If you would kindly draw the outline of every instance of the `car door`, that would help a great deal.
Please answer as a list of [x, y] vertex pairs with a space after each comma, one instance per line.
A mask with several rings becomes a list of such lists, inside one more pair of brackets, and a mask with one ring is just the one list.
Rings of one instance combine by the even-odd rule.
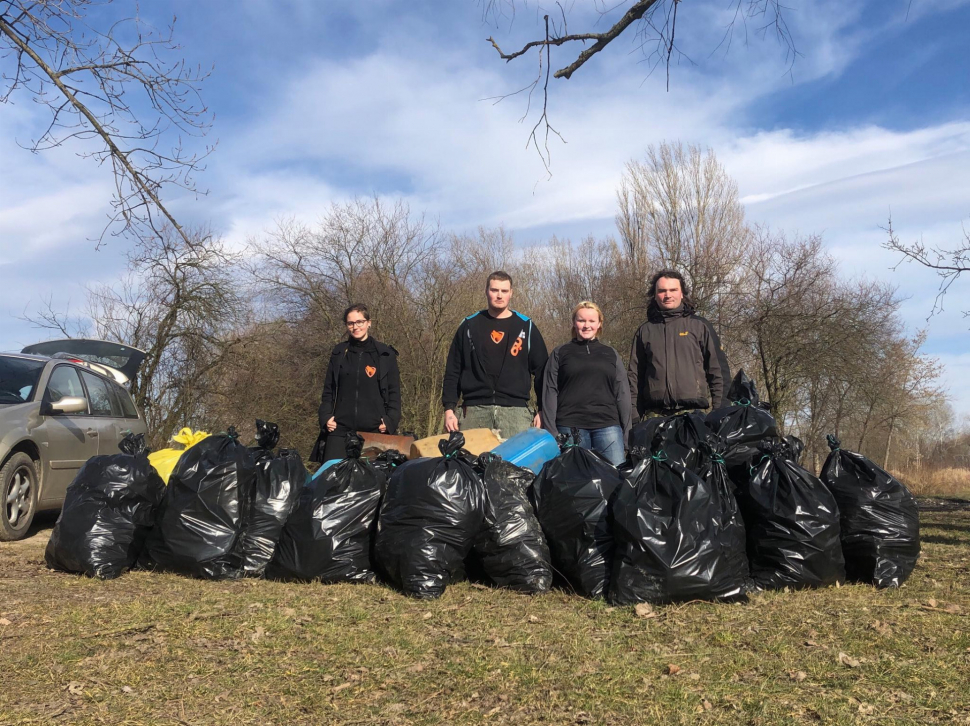
[[90, 410], [90, 423], [98, 431], [98, 454], [117, 454], [119, 450], [118, 445], [123, 437], [122, 428], [119, 424], [123, 416], [119, 403], [110, 390], [111, 384], [106, 380], [92, 373], [82, 370], [80, 374], [87, 392]]
[[[46, 448], [47, 469], [44, 473], [40, 499], [41, 506], [50, 506], [63, 502], [65, 492], [80, 467], [91, 457], [98, 453], [99, 433], [87, 413], [67, 414], [43, 409], [43, 422], [39, 428], [36, 440]], [[43, 403], [49, 404], [68, 396], [73, 397], [87, 398], [76, 367], [63, 363], [53, 368], [43, 394]]]

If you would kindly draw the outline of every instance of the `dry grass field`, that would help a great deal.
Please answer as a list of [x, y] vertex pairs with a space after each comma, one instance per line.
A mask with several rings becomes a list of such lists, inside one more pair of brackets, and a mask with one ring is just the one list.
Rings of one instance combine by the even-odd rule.
[[890, 472], [906, 484], [915, 496], [936, 496], [970, 498], [970, 468], [943, 468], [939, 469], [919, 472], [904, 472], [896, 471]]
[[464, 583], [451, 587], [439, 602], [415, 601], [382, 586], [322, 586], [257, 581], [209, 582], [138, 571], [105, 583], [46, 570], [42, 555], [54, 520], [43, 521], [28, 540], [0, 545], [0, 724], [167, 724], [187, 726], [234, 724], [735, 724], [970, 724], [970, 510], [923, 512], [924, 556], [910, 581], [898, 591], [879, 591], [858, 584], [818, 591], [761, 593], [745, 604], [688, 603], [639, 614], [560, 592], [532, 598]]

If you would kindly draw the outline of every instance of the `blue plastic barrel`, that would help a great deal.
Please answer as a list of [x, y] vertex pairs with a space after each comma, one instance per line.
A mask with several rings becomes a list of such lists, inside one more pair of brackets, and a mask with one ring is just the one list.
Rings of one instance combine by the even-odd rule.
[[554, 436], [545, 429], [530, 428], [513, 436], [492, 450], [505, 460], [518, 466], [538, 472], [546, 462], [558, 456], [561, 452]]

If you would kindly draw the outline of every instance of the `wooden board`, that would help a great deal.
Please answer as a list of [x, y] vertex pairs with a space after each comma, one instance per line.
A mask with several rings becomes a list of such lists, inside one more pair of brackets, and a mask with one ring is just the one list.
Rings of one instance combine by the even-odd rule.
[[[471, 429], [461, 431], [465, 438], [465, 449], [476, 456], [490, 450], [499, 445], [500, 441], [497, 435], [490, 429]], [[449, 439], [449, 434], [430, 437], [416, 441], [411, 445], [409, 459], [424, 457], [436, 457], [441, 455], [438, 446], [438, 441]]]

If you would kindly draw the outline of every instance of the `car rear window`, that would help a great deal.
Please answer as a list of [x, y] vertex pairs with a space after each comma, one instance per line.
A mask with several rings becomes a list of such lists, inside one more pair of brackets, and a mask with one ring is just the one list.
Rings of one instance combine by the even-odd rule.
[[123, 388], [116, 384], [111, 384], [111, 390], [114, 394], [116, 399], [122, 410], [124, 417], [129, 418], [138, 418], [138, 413], [130, 394]]
[[94, 375], [81, 370], [81, 374], [89, 395], [89, 403], [92, 415], [107, 417], [121, 417], [122, 413], [118, 404], [110, 393], [108, 382]]
[[10, 404], [23, 403], [31, 400], [46, 362], [8, 356], [0, 356], [0, 404]]

